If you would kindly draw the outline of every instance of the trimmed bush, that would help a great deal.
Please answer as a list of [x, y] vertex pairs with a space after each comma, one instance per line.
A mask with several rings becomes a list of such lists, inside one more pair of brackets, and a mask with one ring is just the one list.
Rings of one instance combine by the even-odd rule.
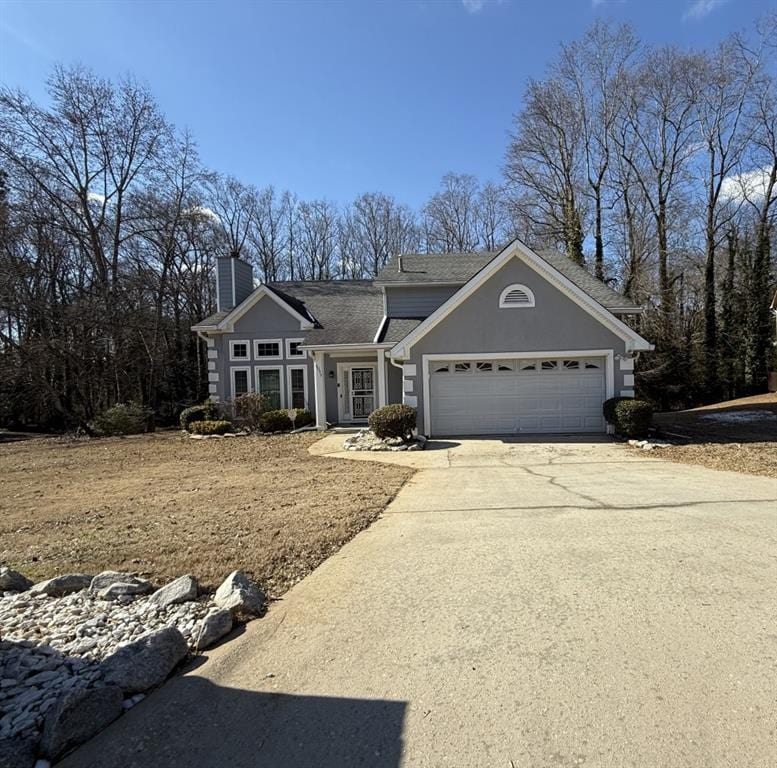
[[314, 421], [312, 414], [308, 409], [292, 409], [290, 413], [294, 429], [298, 429], [312, 424]]
[[393, 404], [385, 406], [374, 411], [370, 414], [368, 420], [369, 426], [375, 435], [380, 438], [398, 437], [407, 440], [412, 436], [412, 432], [416, 426], [417, 412], [415, 408], [402, 404]]
[[242, 425], [251, 430], [259, 429], [261, 416], [266, 411], [267, 405], [267, 398], [257, 393], [245, 393], [234, 399], [234, 414], [236, 419], [240, 420]]
[[293, 428], [292, 421], [287, 410], [275, 410], [262, 413], [259, 419], [259, 425], [262, 432], [270, 432], [289, 431]]
[[642, 438], [646, 436], [652, 423], [653, 408], [650, 403], [640, 400], [625, 398], [615, 405], [616, 431], [630, 438]]
[[230, 421], [224, 420], [202, 420], [200, 421], [193, 421], [188, 424], [188, 431], [193, 434], [208, 435], [220, 435], [232, 431], [232, 425]]
[[606, 421], [614, 426], [616, 433], [630, 438], [645, 437], [652, 423], [652, 416], [653, 410], [651, 404], [645, 401], [627, 397], [613, 397], [603, 403], [603, 411]]
[[179, 415], [179, 423], [182, 430], [190, 431], [190, 423], [196, 421], [206, 421], [213, 420], [217, 415], [216, 405], [207, 400], [206, 402], [200, 405], [196, 405], [185, 409]]
[[619, 402], [626, 400], [633, 400], [633, 398], [619, 397], [611, 397], [603, 403], [603, 414], [607, 423], [616, 426], [616, 409]]
[[107, 436], [138, 434], [153, 431], [153, 411], [137, 403], [117, 404], [105, 410], [93, 420], [92, 426], [97, 433]]

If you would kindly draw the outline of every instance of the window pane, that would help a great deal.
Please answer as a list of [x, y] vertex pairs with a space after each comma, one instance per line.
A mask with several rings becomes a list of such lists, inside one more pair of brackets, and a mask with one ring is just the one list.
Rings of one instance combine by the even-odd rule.
[[234, 396], [239, 396], [248, 392], [248, 371], [234, 371]]
[[554, 360], [543, 360], [541, 364], [542, 370], [554, 370], [558, 368], [558, 361]]
[[247, 345], [244, 343], [234, 343], [233, 346], [233, 358], [247, 358], [248, 354]]
[[493, 365], [491, 362], [487, 362], [477, 362], [477, 371], [489, 372], [493, 370]]
[[304, 371], [301, 369], [292, 369], [290, 373], [291, 383], [291, 408], [306, 408], [305, 400]]
[[304, 355], [303, 351], [299, 349], [301, 342], [293, 341], [295, 342], [289, 342], [289, 357], [300, 357]]
[[454, 368], [455, 372], [469, 372], [471, 368], [471, 363], [456, 363]]
[[256, 351], [257, 357], [279, 357], [279, 346], [278, 342], [259, 342], [256, 346]]
[[280, 393], [280, 372], [277, 370], [260, 370], [258, 373], [258, 379], [257, 384], [259, 393], [266, 398], [269, 410], [276, 410], [281, 408]]

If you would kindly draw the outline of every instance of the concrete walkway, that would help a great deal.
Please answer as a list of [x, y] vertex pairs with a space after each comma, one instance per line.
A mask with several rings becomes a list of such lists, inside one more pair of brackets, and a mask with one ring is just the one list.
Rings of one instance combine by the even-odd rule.
[[[168, 683], [62, 764], [68, 768], [267, 767], [542, 768], [546, 766], [756, 768], [777, 766], [777, 480], [663, 462], [606, 442], [509, 442], [466, 439], [417, 454], [346, 454], [348, 459], [408, 462], [420, 469], [380, 519], [276, 603], [264, 619], [251, 623], [240, 637], [215, 650], [201, 667]], [[315, 451], [339, 456], [340, 435], [318, 442]]]

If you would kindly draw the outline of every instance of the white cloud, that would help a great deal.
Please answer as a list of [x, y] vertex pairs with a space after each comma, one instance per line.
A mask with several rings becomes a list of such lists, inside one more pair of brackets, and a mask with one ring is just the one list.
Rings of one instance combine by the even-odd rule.
[[704, 18], [728, 1], [726, 0], [695, 0], [683, 15], [683, 20], [699, 20]]
[[470, 14], [475, 14], [479, 13], [489, 4], [501, 5], [506, 0], [461, 0], [461, 3], [465, 10]]
[[95, 202], [101, 205], [105, 203], [106, 197], [100, 193], [92, 192], [87, 192], [87, 201]]
[[754, 202], [761, 200], [765, 197], [771, 168], [766, 166], [739, 174], [735, 174], [727, 177], [722, 181], [720, 196], [725, 200], [740, 202], [747, 200]]
[[203, 218], [210, 219], [216, 222], [220, 222], [220, 217], [211, 209], [209, 207], [197, 205], [198, 206], [193, 206], [185, 210], [184, 213], [194, 216], [198, 216]]

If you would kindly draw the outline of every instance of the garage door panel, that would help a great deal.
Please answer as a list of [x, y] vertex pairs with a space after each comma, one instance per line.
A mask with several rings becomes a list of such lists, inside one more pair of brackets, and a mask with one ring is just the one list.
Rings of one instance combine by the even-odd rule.
[[438, 435], [586, 432], [603, 432], [604, 424], [601, 409], [605, 396], [604, 359], [579, 360], [577, 364], [564, 360], [551, 362], [542, 367], [539, 361], [520, 361], [510, 361], [511, 369], [504, 371], [504, 361], [493, 361], [492, 365], [461, 364], [458, 371], [454, 359], [448, 362], [447, 371], [430, 374], [430, 400], [432, 433]]

